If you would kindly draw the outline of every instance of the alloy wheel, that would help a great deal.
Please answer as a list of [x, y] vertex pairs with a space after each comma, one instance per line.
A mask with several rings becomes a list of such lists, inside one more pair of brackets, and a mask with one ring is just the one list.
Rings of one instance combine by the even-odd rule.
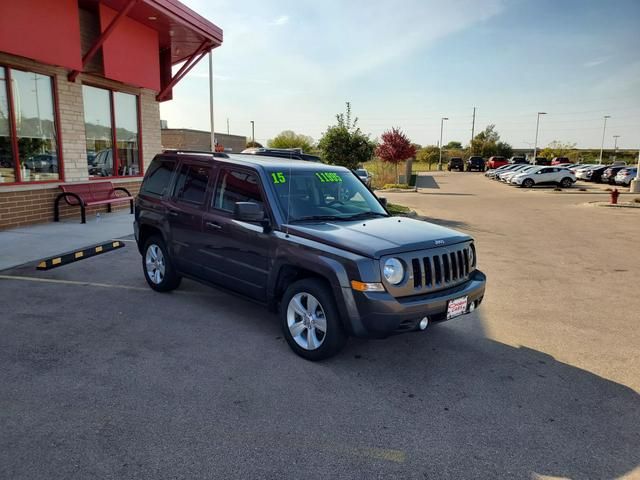
[[326, 338], [327, 326], [326, 316], [323, 308], [316, 297], [306, 292], [300, 292], [292, 297], [287, 308], [287, 324], [291, 335], [296, 344], [306, 350], [314, 350], [320, 347]]
[[164, 256], [160, 247], [155, 244], [151, 244], [147, 249], [145, 257], [146, 272], [149, 278], [154, 284], [159, 285], [164, 279], [166, 267]]

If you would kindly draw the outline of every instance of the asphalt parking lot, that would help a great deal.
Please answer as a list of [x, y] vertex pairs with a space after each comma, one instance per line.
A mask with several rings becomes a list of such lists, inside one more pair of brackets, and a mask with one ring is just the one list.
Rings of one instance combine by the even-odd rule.
[[186, 280], [177, 292], [159, 295], [146, 286], [134, 242], [122, 249], [46, 272], [37, 272], [32, 264], [0, 273], [3, 303], [0, 328], [0, 478], [150, 478], [364, 478], [561, 478], [584, 479], [640, 478], [640, 312], [638, 261], [639, 210], [590, 207], [587, 202], [604, 199], [602, 195], [558, 193], [539, 189], [528, 191], [495, 184], [478, 174], [437, 175], [437, 187], [416, 193], [387, 194], [391, 201], [408, 205], [433, 221], [471, 233], [476, 238], [480, 268], [489, 275], [485, 302], [475, 313], [418, 333], [377, 340], [351, 340], [340, 356], [321, 363], [306, 362], [289, 351], [273, 314], [249, 302]]

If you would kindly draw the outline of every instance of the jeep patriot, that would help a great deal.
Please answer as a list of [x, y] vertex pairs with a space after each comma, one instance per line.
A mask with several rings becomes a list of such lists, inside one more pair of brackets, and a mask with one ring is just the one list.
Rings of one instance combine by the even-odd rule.
[[430, 324], [472, 312], [483, 300], [486, 276], [476, 268], [477, 260], [473, 239], [465, 234], [419, 220], [392, 216], [387, 212], [385, 199], [378, 199], [355, 174], [344, 167], [264, 156], [230, 155], [226, 158], [216, 158], [210, 153], [167, 151], [156, 156], [148, 168], [136, 202], [134, 227], [145, 279], [153, 290], [164, 292], [177, 288], [184, 277], [229, 290], [261, 303], [278, 313], [284, 336], [295, 353], [309, 360], [319, 360], [336, 354], [344, 345], [348, 336], [381, 338], [398, 333], [423, 330]]

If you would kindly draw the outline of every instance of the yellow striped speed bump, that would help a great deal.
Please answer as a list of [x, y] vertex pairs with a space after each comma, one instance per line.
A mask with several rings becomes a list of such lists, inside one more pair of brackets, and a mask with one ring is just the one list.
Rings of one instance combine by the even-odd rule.
[[47, 270], [75, 262], [77, 261], [124, 247], [125, 243], [121, 241], [114, 240], [109, 242], [80, 250], [41, 260], [37, 266], [37, 270]]

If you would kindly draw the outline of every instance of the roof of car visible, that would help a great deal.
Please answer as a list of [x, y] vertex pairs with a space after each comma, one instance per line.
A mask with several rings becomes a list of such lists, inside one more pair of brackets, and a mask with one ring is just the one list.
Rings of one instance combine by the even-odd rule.
[[261, 167], [263, 168], [289, 170], [289, 169], [300, 170], [322, 170], [333, 171], [346, 169], [344, 167], [338, 166], [304, 160], [290, 159], [280, 157], [261, 155], [227, 153], [228, 158], [213, 158], [212, 152], [199, 152], [191, 151], [187, 152], [173, 151], [168, 151], [164, 154], [173, 154], [184, 157], [190, 157], [201, 160], [208, 158], [214, 160], [219, 163], [232, 164], [257, 168]]

